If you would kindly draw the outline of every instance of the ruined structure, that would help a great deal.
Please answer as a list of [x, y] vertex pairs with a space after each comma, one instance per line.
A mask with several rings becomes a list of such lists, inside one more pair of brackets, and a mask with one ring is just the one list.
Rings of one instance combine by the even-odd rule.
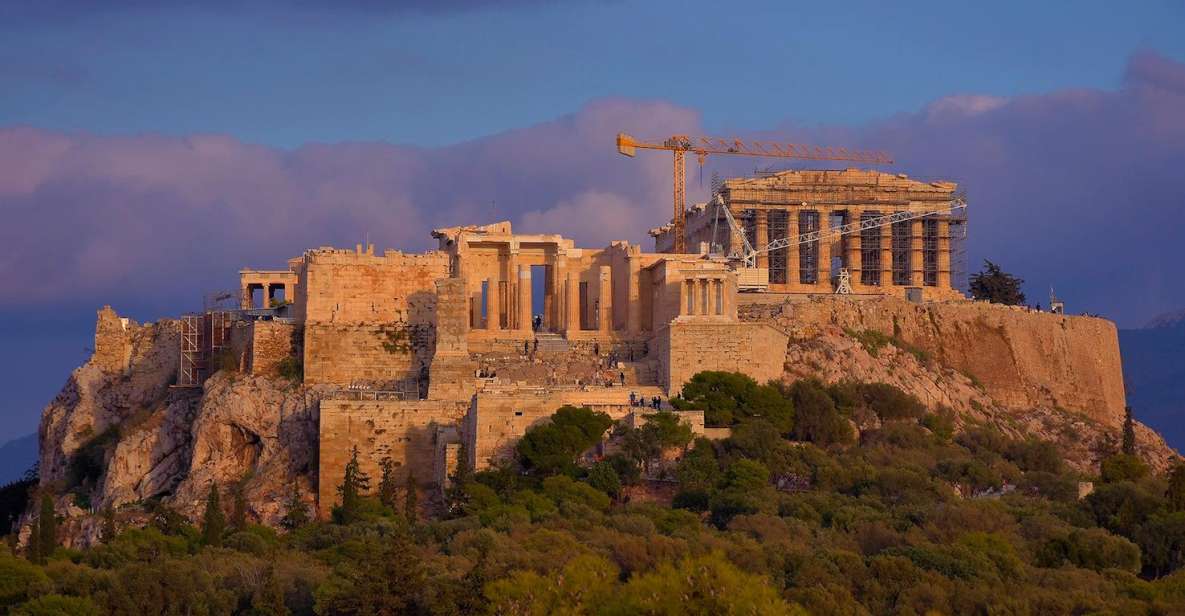
[[231, 326], [231, 347], [238, 364], [254, 374], [274, 369], [285, 355], [300, 356], [306, 384], [338, 388], [320, 403], [319, 501], [332, 503], [335, 483], [356, 445], [365, 471], [377, 474], [382, 459], [389, 458], [404, 478], [435, 484], [445, 481], [463, 443], [473, 467], [480, 469], [509, 456], [518, 436], [565, 404], [583, 405], [622, 419], [631, 412], [629, 396], [664, 399], [697, 371], [742, 370], [764, 380], [778, 378], [787, 337], [771, 326], [738, 321], [736, 276], [722, 260], [696, 255], [646, 253], [625, 241], [597, 249], [580, 248], [561, 235], [515, 234], [507, 221], [488, 225], [445, 228], [432, 231], [439, 248], [420, 255], [391, 251], [376, 255], [372, 246], [343, 250], [320, 247], [291, 260], [287, 271], [243, 270], [240, 274], [242, 309], [253, 318]]
[[[347, 463], [356, 447], [363, 472], [377, 478], [383, 460], [392, 462], [399, 482], [442, 488], [462, 460], [475, 470], [509, 459], [520, 436], [565, 405], [586, 406], [632, 426], [646, 420], [630, 398], [664, 402], [700, 370], [737, 371], [763, 382], [811, 378], [889, 383], [971, 420], [1054, 439], [1094, 465], [1123, 419], [1124, 391], [1114, 325], [1101, 319], [1047, 314], [965, 300], [952, 286], [952, 227], [963, 221], [934, 212], [954, 200], [955, 184], [922, 182], [884, 173], [849, 170], [789, 172], [723, 183], [720, 203], [742, 222], [731, 232], [718, 206], [696, 207], [686, 217], [691, 254], [669, 254], [669, 228], [654, 230], [660, 252], [649, 253], [625, 241], [588, 249], [556, 234], [515, 234], [509, 222], [436, 229], [437, 248], [417, 255], [359, 245], [352, 249], [316, 248], [288, 261], [285, 270], [241, 270], [238, 308], [207, 309], [203, 313], [141, 326], [104, 307], [97, 321], [94, 352], [42, 414], [41, 481], [89, 493], [99, 508], [163, 497], [192, 517], [199, 515], [210, 485], [242, 485], [256, 520], [275, 525], [293, 492], [328, 517]], [[752, 268], [724, 256], [745, 232], [754, 245], [890, 211], [914, 211], [915, 220], [756, 254]], [[107, 446], [110, 463], [103, 476], [70, 480], [69, 462], [80, 450]], [[1141, 453], [1162, 469], [1174, 455], [1153, 432], [1140, 427]], [[766, 271], [769, 293], [743, 293], [741, 279], [754, 269]], [[681, 416], [698, 434], [721, 439], [729, 429], [704, 425], [702, 411]], [[851, 295], [834, 296], [835, 270], [844, 268], [850, 276]], [[98, 521], [79, 512], [80, 536], [97, 534]]]
[[[786, 171], [757, 177], [725, 180], [717, 192], [756, 252], [756, 267], [768, 282], [768, 291], [786, 293], [832, 293], [836, 288], [841, 269], [847, 269], [853, 293], [905, 296], [905, 288], [921, 289], [924, 300], [959, 298], [952, 280], [953, 260], [964, 219], [948, 212], [919, 217], [837, 236], [834, 229], [901, 212], [920, 214], [948, 209], [955, 198], [956, 183], [940, 181], [928, 182], [870, 169]], [[719, 246], [724, 255], [739, 250], [743, 239], [714, 204], [700, 204], [686, 214], [686, 246]], [[674, 243], [673, 224], [651, 230], [659, 252], [670, 250]], [[798, 236], [818, 231], [821, 238], [794, 244]], [[789, 246], [763, 251], [772, 242], [790, 239]]]

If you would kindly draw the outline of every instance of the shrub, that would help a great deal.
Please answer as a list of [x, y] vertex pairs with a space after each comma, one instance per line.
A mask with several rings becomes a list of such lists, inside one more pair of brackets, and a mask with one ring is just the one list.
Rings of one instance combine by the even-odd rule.
[[1138, 481], [1148, 475], [1148, 467], [1137, 456], [1126, 454], [1116, 454], [1103, 460], [1100, 469], [1100, 475], [1103, 483], [1112, 483], [1124, 481]]
[[545, 474], [552, 474], [572, 470], [577, 455], [599, 442], [605, 431], [613, 424], [608, 415], [582, 407], [564, 406], [557, 410], [549, 423], [534, 427], [527, 431], [515, 448], [523, 467]]
[[871, 383], [860, 386], [860, 392], [865, 404], [875, 412], [884, 421], [921, 418], [925, 413], [925, 406], [915, 397], [891, 385], [880, 383]]
[[289, 356], [280, 360], [277, 364], [276, 368], [280, 376], [295, 382], [303, 381], [303, 367], [302, 362], [298, 357]]
[[727, 372], [706, 371], [695, 374], [683, 387], [681, 396], [671, 400], [672, 404], [679, 409], [702, 409], [705, 413], [705, 423], [710, 426], [729, 426], [754, 417], [760, 417], [774, 424], [783, 434], [790, 430], [793, 420], [793, 407], [777, 387], [769, 385], [759, 386], [754, 380], [743, 374]]

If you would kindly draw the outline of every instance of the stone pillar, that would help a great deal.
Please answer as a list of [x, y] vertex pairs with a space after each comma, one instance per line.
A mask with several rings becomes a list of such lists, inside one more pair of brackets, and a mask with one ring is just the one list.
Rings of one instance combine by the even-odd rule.
[[880, 226], [881, 248], [881, 285], [885, 288], [893, 286], [892, 269], [893, 258], [892, 245], [892, 224]]
[[[557, 296], [555, 291], [556, 281], [555, 270], [554, 266], [545, 267], [543, 290], [543, 301], [541, 331], [553, 331], [555, 319], [554, 313]], [[533, 299], [531, 304], [533, 307]]]
[[533, 327], [532, 318], [532, 298], [531, 269], [529, 265], [518, 265], [518, 293], [517, 297], [518, 309], [518, 329], [525, 332], [531, 332]]
[[291, 303], [295, 303], [295, 284], [291, 283], [284, 283], [284, 289], [285, 301]]
[[[844, 236], [845, 240], [846, 256], [846, 266], [850, 272], [852, 286], [862, 284], [861, 276], [862, 266], [862, 239], [860, 231], [856, 231]], [[857, 208], [849, 208], [847, 223], [859, 223], [862, 212], [862, 210]]]
[[691, 279], [685, 279], [680, 283], [679, 302], [679, 315], [695, 315], [694, 290], [694, 281]]
[[568, 272], [566, 278], [566, 297], [564, 309], [565, 311], [565, 331], [570, 332], [579, 331], [581, 322], [579, 292], [579, 276], [574, 272]]
[[244, 310], [249, 310], [253, 308], [252, 301], [252, 285], [248, 284], [242, 284], [241, 289], [240, 308]]
[[[768, 210], [761, 209], [755, 211], [755, 241], [754, 250], [760, 250], [769, 244], [768, 225]], [[769, 257], [768, 252], [759, 252], [756, 258], [756, 266], [759, 268], [769, 268]]]
[[818, 255], [818, 280], [816, 292], [823, 292], [828, 293], [832, 291], [831, 280], [831, 245], [835, 238], [829, 239], [822, 237], [830, 232], [830, 208], [819, 207], [819, 229], [820, 235]]
[[910, 266], [911, 270], [910, 281], [911, 279], [911, 286], [922, 287], [924, 282], [923, 270], [924, 266], [923, 261], [923, 253], [922, 230], [923, 222], [921, 218], [910, 221], [911, 239], [910, 237], [911, 260]]
[[952, 287], [951, 278], [951, 255], [950, 226], [948, 220], [944, 219], [939, 219], [937, 223], [938, 243], [937, 266], [937, 287], [944, 289], [948, 289]]
[[[724, 226], [729, 229], [729, 243], [725, 250], [726, 254], [735, 250], [738, 253], [743, 252], [743, 241], [741, 233], [734, 229], [725, 221], [720, 221]], [[741, 212], [728, 206], [733, 217], [739, 221]]]
[[627, 292], [626, 327], [629, 334], [634, 335], [641, 331], [641, 317], [640, 260], [635, 254], [629, 254], [626, 259], [627, 265]]
[[491, 278], [487, 280], [487, 290], [485, 300], [486, 323], [485, 327], [489, 330], [500, 330], [499, 281], [497, 278]]
[[[797, 287], [800, 283], [800, 256], [800, 245], [794, 245], [787, 248], [787, 283], [792, 289]], [[796, 238], [800, 234], [798, 222], [798, 212], [796, 209], [788, 211], [787, 222], [787, 238]]]
[[607, 333], [612, 331], [613, 327], [611, 270], [611, 266], [600, 266], [599, 271], [599, 313], [598, 318], [600, 331]]
[[555, 255], [550, 273], [552, 284], [552, 303], [550, 312], [552, 316], [550, 331], [566, 331], [568, 327], [567, 314], [567, 292], [568, 277], [566, 253], [560, 252]]
[[699, 309], [704, 315], [709, 316], [713, 314], [712, 304], [710, 296], [710, 288], [709, 279], [704, 278], [699, 280], [700, 294], [700, 298]]
[[470, 294], [471, 329], [482, 329], [484, 326], [481, 315], [482, 305], [482, 299], [479, 285], [478, 290]]

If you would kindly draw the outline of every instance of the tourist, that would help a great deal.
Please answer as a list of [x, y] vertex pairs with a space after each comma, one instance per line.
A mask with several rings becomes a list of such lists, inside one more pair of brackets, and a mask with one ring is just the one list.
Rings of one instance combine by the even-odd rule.
[[620, 382], [622, 387], [626, 386], [625, 385], [626, 377], [623, 370], [619, 374]]

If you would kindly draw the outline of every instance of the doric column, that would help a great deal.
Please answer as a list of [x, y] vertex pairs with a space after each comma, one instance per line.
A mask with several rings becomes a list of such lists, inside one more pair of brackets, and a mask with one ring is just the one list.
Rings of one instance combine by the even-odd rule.
[[634, 254], [628, 254], [627, 259], [627, 299], [626, 322], [627, 331], [632, 335], [639, 333], [641, 329], [641, 314], [640, 259]]
[[[769, 244], [768, 226], [768, 213], [766, 209], [755, 210], [755, 241], [754, 250], [760, 250]], [[756, 266], [759, 268], [769, 268], [769, 257], [768, 252], [759, 252], [756, 258]]]
[[[851, 277], [851, 284], [854, 286], [862, 283], [861, 277], [862, 265], [862, 239], [860, 231], [855, 231], [843, 237], [845, 238], [844, 244], [847, 252], [845, 261]], [[862, 210], [858, 208], [849, 208], [847, 223], [859, 223], [862, 214]]]
[[253, 308], [252, 297], [252, 285], [248, 284], [241, 284], [241, 289], [240, 308], [244, 310], [249, 310]]
[[[793, 288], [800, 284], [800, 265], [799, 254], [800, 246], [796, 244], [787, 248], [787, 283]], [[793, 209], [788, 212], [787, 221], [787, 238], [797, 238], [800, 233], [798, 222], [798, 209]]]
[[[724, 226], [729, 229], [729, 245], [725, 247], [725, 253], [727, 254], [735, 250], [738, 253], [743, 252], [743, 247], [744, 243], [740, 231], [734, 229], [725, 221], [720, 221]], [[739, 221], [741, 212], [728, 206], [733, 217]]]
[[680, 291], [679, 298], [680, 306], [679, 315], [695, 315], [694, 288], [694, 281], [691, 279], [685, 279], [680, 285]]
[[704, 278], [699, 280], [699, 284], [701, 291], [701, 297], [700, 310], [702, 310], [702, 314], [709, 316], [713, 314], [713, 309], [710, 294], [710, 282], [708, 278]]
[[924, 282], [923, 271], [924, 266], [923, 261], [923, 246], [922, 235], [923, 219], [913, 219], [910, 223], [911, 236], [910, 240], [911, 258], [911, 273], [910, 278], [911, 282], [911, 286], [922, 287]]
[[485, 328], [489, 330], [496, 330], [500, 329], [499, 307], [499, 280], [496, 278], [491, 278], [487, 280], [485, 299], [485, 315], [486, 321]]
[[948, 220], [944, 219], [939, 219], [937, 223], [938, 242], [937, 267], [937, 287], [947, 289], [951, 288], [951, 255], [950, 226]]
[[892, 238], [892, 224], [888, 224], [880, 227], [881, 247], [881, 283], [882, 287], [891, 287], [893, 283], [892, 273], [893, 263]]
[[831, 292], [831, 245], [834, 240], [823, 237], [830, 232], [830, 207], [819, 207], [819, 228], [820, 236], [818, 254], [818, 282], [816, 286], [822, 287], [815, 292]]
[[564, 309], [565, 311], [565, 332], [572, 332], [580, 330], [580, 323], [579, 278], [575, 272], [568, 272], [566, 278], [566, 296]]
[[600, 301], [598, 318], [600, 331], [605, 332], [611, 332], [613, 328], [611, 269], [611, 266], [600, 266], [599, 271], [599, 301]]
[[518, 294], [517, 298], [518, 308], [518, 329], [529, 333], [532, 329], [532, 300], [531, 267], [528, 265], [518, 265]]

